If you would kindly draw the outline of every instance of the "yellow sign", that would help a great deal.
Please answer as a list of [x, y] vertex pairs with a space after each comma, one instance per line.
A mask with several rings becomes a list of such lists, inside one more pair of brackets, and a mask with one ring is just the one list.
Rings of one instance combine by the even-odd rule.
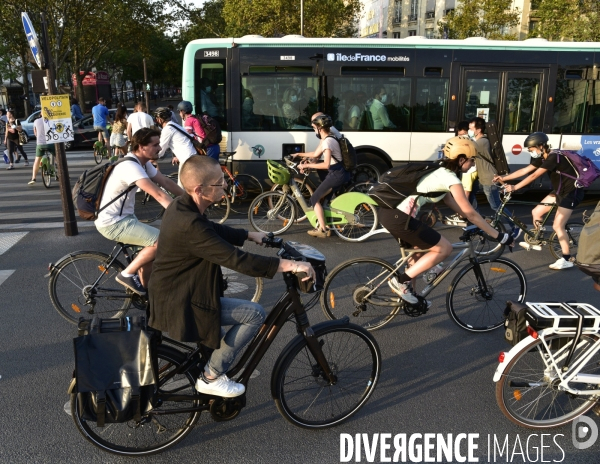
[[49, 96], [40, 96], [43, 117], [48, 120], [69, 119], [71, 118], [70, 101], [69, 95], [53, 95]]

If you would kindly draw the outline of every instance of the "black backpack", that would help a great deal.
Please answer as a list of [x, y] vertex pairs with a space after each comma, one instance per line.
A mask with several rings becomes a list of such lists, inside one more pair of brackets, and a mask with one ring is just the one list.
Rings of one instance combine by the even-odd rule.
[[201, 126], [205, 132], [205, 136], [204, 140], [210, 144], [219, 144], [222, 140], [221, 128], [217, 120], [212, 117], [205, 112], [197, 116]]
[[343, 136], [343, 135], [339, 138], [333, 135], [327, 136], [333, 138], [338, 142], [342, 156], [342, 160], [335, 160], [342, 163], [346, 171], [352, 172], [356, 168], [357, 162], [357, 156], [356, 152], [354, 148], [348, 139]]
[[[72, 196], [74, 205], [77, 210], [80, 217], [86, 220], [94, 220], [98, 218], [98, 213], [131, 191], [135, 187], [135, 183], [101, 208], [99, 207], [107, 180], [110, 175], [117, 164], [126, 161], [132, 161], [137, 162], [134, 158], [127, 157], [112, 163], [106, 163], [92, 168], [83, 172], [77, 181], [72, 191]], [[122, 208], [124, 207], [125, 202], [124, 200]]]

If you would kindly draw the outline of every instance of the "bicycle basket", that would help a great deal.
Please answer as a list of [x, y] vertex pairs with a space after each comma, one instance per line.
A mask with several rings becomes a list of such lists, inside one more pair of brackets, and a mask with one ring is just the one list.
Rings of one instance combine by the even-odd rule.
[[289, 170], [285, 167], [279, 163], [271, 160], [267, 160], [268, 174], [269, 178], [274, 184], [285, 185], [289, 182], [291, 176]]

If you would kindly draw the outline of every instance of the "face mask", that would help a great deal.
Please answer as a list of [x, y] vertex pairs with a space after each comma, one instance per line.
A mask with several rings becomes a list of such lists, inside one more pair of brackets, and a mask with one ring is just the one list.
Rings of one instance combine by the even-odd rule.
[[293, 95], [295, 96], [291, 96], [290, 99], [291, 102], [296, 102], [297, 100], [297, 96]]
[[321, 139], [321, 136], [319, 132], [316, 132], [315, 135], [318, 139]]
[[469, 129], [468, 132], [468, 136], [472, 138], [476, 137], [475, 136], [475, 132], [474, 131]]
[[381, 96], [381, 103], [385, 103], [387, 100], [387, 94], [385, 94]]
[[534, 158], [539, 158], [543, 155], [541, 153], [534, 150], [535, 151], [530, 152], [531, 157]]
[[312, 103], [316, 102], [316, 97], [310, 97], [309, 100], [310, 103]]
[[206, 92], [211, 92], [212, 88], [211, 86], [207, 86], [205, 89]]

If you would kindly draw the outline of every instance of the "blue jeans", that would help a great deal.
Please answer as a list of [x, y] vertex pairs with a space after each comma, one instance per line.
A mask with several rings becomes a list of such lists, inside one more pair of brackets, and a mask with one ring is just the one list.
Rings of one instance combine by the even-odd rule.
[[[489, 203], [491, 208], [495, 211], [497, 211], [501, 204], [499, 192], [499, 188], [495, 185], [482, 185], [484, 192]], [[508, 223], [511, 229], [516, 226], [510, 219], [506, 219]], [[508, 208], [503, 208], [507, 215], [512, 215]]]
[[219, 144], [211, 145], [206, 148], [206, 150], [207, 156], [211, 157], [217, 160], [217, 162], [219, 158], [220, 148]]
[[208, 363], [210, 370], [215, 374], [219, 375], [224, 374], [228, 371], [239, 352], [250, 342], [265, 320], [265, 312], [261, 305], [250, 301], [238, 299], [226, 298], [221, 298], [221, 326], [231, 326], [222, 339], [220, 345], [220, 349], [214, 350]]

